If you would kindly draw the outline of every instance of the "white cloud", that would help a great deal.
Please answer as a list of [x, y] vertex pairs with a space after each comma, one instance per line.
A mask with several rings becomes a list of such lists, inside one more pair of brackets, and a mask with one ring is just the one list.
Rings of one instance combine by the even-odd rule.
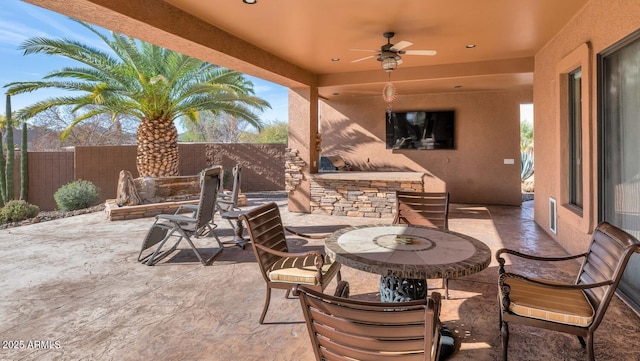
[[38, 36], [47, 36], [47, 34], [35, 28], [28, 26], [23, 23], [12, 21], [0, 20], [0, 44], [5, 44], [15, 46], [16, 48], [25, 40], [31, 37]]
[[103, 41], [91, 33], [81, 25], [66, 17], [56, 15], [55, 17], [44, 11], [40, 12], [33, 12], [29, 14], [41, 23], [54, 29], [56, 35], [50, 37], [71, 39], [95, 46], [99, 47], [103, 49], [107, 49], [104, 45], [101, 47]]

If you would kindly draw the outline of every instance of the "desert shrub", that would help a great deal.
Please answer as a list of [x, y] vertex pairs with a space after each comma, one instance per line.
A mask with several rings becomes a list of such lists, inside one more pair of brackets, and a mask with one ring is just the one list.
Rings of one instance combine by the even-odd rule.
[[99, 190], [92, 182], [84, 180], [77, 180], [60, 187], [54, 194], [54, 199], [59, 210], [66, 211], [71, 211], [90, 207], [96, 204], [99, 198]]
[[39, 212], [41, 210], [37, 206], [30, 204], [23, 200], [10, 200], [0, 211], [0, 222], [3, 223], [21, 221], [26, 219], [35, 217]]

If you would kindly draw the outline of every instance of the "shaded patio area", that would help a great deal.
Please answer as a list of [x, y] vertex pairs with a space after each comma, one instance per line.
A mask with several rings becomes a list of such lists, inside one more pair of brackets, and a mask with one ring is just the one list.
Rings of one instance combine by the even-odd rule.
[[[257, 324], [264, 302], [265, 286], [249, 246], [244, 251], [230, 243], [211, 265], [202, 267], [188, 245], [158, 265], [149, 267], [136, 262], [142, 240], [154, 218], [112, 222], [107, 220], [104, 213], [94, 213], [0, 231], [0, 273], [0, 335], [3, 342], [0, 360], [288, 360], [295, 361], [314, 360], [298, 300], [284, 298], [284, 292], [274, 291], [265, 325]], [[443, 300], [442, 320], [458, 336], [459, 348], [450, 360], [499, 360], [501, 353], [498, 325], [497, 286], [497, 263], [493, 259], [490, 267], [474, 276], [449, 280], [450, 300]], [[523, 207], [451, 205], [449, 228], [484, 241], [493, 251], [504, 246], [547, 255], [565, 252], [533, 222], [533, 202], [524, 202]], [[640, 318], [616, 296], [596, 334], [595, 351], [597, 360], [640, 360]], [[510, 360], [582, 360], [586, 354], [574, 336], [515, 325], [511, 327]], [[286, 212], [286, 197], [270, 195], [248, 195], [248, 208], [275, 199], [280, 205], [285, 223], [307, 233], [333, 231], [345, 225], [376, 223], [390, 223], [392, 219], [376, 219], [314, 215]], [[342, 277], [350, 282], [352, 297], [376, 300], [379, 277], [343, 266]], [[563, 280], [572, 280], [579, 263], [565, 263], [545, 272]], [[292, 251], [322, 249], [322, 241], [290, 237]], [[222, 241], [232, 241], [233, 232], [228, 223], [216, 216]], [[3, 348], [8, 341], [24, 341], [24, 347], [15, 349]], [[529, 273], [537, 271], [533, 264], [523, 264]], [[440, 280], [434, 280], [430, 287], [440, 287]], [[206, 241], [198, 243], [206, 251]]]

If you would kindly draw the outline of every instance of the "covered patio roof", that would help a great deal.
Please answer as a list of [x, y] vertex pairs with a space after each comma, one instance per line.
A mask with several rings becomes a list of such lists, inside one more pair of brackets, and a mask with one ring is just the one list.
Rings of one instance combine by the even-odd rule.
[[220, 1], [176, 0], [25, 0], [31, 3], [116, 31], [217, 64], [293, 88], [304, 86], [317, 86], [320, 98], [343, 99], [381, 94], [382, 85], [390, 79], [375, 57], [357, 62], [353, 61], [376, 53], [357, 51], [351, 49], [378, 50], [387, 42], [382, 33], [396, 32], [391, 44], [407, 41], [414, 44], [404, 50], [436, 50], [436, 56], [402, 55], [402, 62], [392, 74], [393, 81], [401, 85], [403, 94], [499, 90], [532, 87], [535, 54], [586, 4], [588, 0], [541, 0], [535, 1], [521, 0], [485, 2], [470, 0], [452, 2], [445, 0], [423, 1], [406, 0], [394, 2], [374, 0], [344, 2], [339, 0], [311, 1], [284, 0], [278, 1], [258, 0], [257, 4], [249, 5], [240, 0]]

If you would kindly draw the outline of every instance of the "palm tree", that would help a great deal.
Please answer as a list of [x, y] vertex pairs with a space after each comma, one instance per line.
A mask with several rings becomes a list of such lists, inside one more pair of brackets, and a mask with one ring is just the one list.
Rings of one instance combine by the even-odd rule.
[[66, 67], [52, 72], [45, 76], [42, 81], [14, 82], [6, 85], [9, 95], [19, 94], [46, 88], [56, 88], [71, 92], [69, 96], [58, 96], [37, 102], [16, 112], [17, 120], [26, 120], [47, 109], [63, 106], [72, 106], [77, 117], [62, 134], [63, 139], [76, 124], [100, 114], [109, 114], [114, 121], [120, 115], [128, 115], [141, 120], [137, 132], [137, 168], [140, 176], [179, 176], [178, 134], [174, 121], [183, 118], [197, 123], [201, 112], [217, 114], [225, 113], [247, 121], [260, 130], [263, 126], [255, 111], [261, 111], [270, 106], [268, 102], [254, 96], [253, 84], [240, 73], [113, 32], [109, 38], [91, 25], [78, 21], [95, 34], [110, 48], [111, 52], [68, 39], [54, 39], [37, 37], [26, 40], [20, 47], [25, 55], [39, 53], [66, 57], [84, 64], [78, 67]]

